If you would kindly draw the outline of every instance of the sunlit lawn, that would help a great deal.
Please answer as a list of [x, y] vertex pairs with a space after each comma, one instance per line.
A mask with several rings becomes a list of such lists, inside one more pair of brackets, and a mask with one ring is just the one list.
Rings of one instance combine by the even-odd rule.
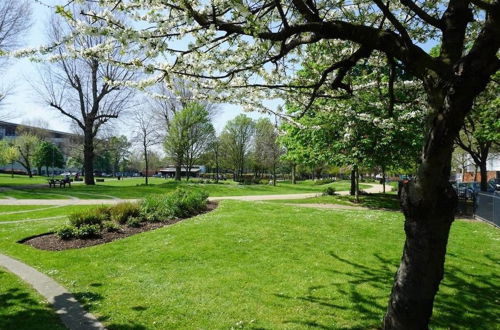
[[[316, 185], [311, 182], [301, 183], [295, 185], [288, 182], [279, 182], [276, 187], [271, 185], [264, 184], [252, 185], [240, 185], [231, 181], [223, 182], [219, 184], [204, 184], [184, 181], [180, 182], [158, 178], [151, 178], [151, 185], [147, 186], [143, 185], [144, 178], [126, 178], [125, 180], [107, 179], [103, 182], [93, 186], [86, 186], [80, 183], [73, 184], [71, 188], [51, 188], [45, 187], [39, 188], [23, 189], [17, 188], [0, 191], [0, 198], [5, 198], [9, 197], [19, 199], [63, 199], [73, 197], [81, 199], [135, 198], [141, 198], [148, 194], [155, 193], [163, 193], [171, 191], [181, 186], [190, 189], [202, 189], [207, 191], [212, 196], [229, 196], [302, 193], [321, 192], [328, 186], [334, 187], [337, 191], [349, 189], [350, 181], [341, 181], [330, 184], [320, 185]], [[9, 186], [3, 182], [8, 182], [9, 178], [4, 177], [0, 177], [0, 188], [2, 185]], [[368, 184], [361, 187], [366, 188], [370, 187]]]
[[[22, 260], [55, 278], [71, 291], [111, 329], [228, 329], [232, 328], [299, 329], [309, 328], [338, 329], [362, 329], [379, 327], [385, 310], [395, 270], [399, 262], [404, 238], [402, 218], [399, 212], [375, 211], [340, 211], [307, 209], [277, 204], [225, 201], [213, 212], [160, 229], [102, 245], [83, 249], [57, 252], [41, 251], [15, 242], [21, 238], [50, 230], [59, 220], [0, 225], [0, 252]], [[480, 222], [456, 221], [452, 228], [449, 244], [445, 278], [436, 301], [432, 328], [437, 329], [492, 329], [498, 326], [498, 314], [500, 233], [497, 229]]]

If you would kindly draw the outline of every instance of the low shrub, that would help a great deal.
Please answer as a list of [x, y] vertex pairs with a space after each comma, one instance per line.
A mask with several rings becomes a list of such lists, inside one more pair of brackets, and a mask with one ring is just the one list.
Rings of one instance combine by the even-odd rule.
[[195, 215], [206, 209], [208, 194], [202, 191], [190, 191], [180, 188], [168, 194], [160, 195], [147, 195], [141, 205], [141, 214], [149, 221], [161, 221], [174, 218], [181, 218]]
[[115, 222], [121, 224], [125, 224], [128, 220], [128, 219], [132, 217], [136, 217], [140, 215], [140, 211], [139, 204], [135, 203], [127, 202], [123, 202], [125, 203], [120, 203], [113, 206], [109, 208], [110, 214], [110, 219]]
[[107, 221], [103, 222], [103, 230], [105, 230], [108, 232], [119, 232], [120, 230], [120, 226], [116, 223], [112, 221]]
[[333, 183], [337, 180], [334, 179], [319, 179], [321, 180], [316, 180], [314, 181], [314, 185], [321, 185]]
[[84, 239], [87, 238], [97, 237], [100, 236], [101, 229], [100, 225], [92, 225], [84, 224], [74, 230], [75, 237]]
[[101, 225], [105, 221], [109, 219], [107, 213], [101, 208], [94, 209], [90, 209], [83, 211], [70, 214], [68, 218], [70, 222], [73, 226], [78, 228], [84, 225]]
[[323, 192], [323, 195], [326, 196], [331, 196], [336, 194], [336, 192], [335, 188], [331, 187], [327, 187]]
[[139, 217], [130, 217], [129, 219], [128, 217], [127, 223], [126, 221], [127, 226], [136, 228], [141, 226], [141, 223], [143, 219]]
[[56, 228], [55, 233], [60, 239], [67, 240], [75, 237], [75, 227], [71, 225], [67, 224], [60, 227]]

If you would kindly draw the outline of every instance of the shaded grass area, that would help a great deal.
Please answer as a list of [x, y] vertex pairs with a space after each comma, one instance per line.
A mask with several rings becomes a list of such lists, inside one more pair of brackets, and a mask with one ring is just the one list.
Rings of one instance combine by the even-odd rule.
[[[46, 231], [53, 225], [45, 223], [0, 226], [0, 251], [25, 261], [58, 280], [75, 294], [90, 311], [98, 315], [109, 329], [231, 328], [352, 329], [376, 328], [380, 325], [401, 253], [404, 237], [401, 214], [395, 212], [377, 211], [338, 211], [305, 209], [276, 204], [224, 201], [216, 211], [177, 224], [110, 243], [83, 249], [55, 252], [41, 251], [14, 242], [24, 237]], [[483, 223], [456, 221], [451, 230], [445, 278], [438, 295], [432, 325], [433, 329], [463, 328], [472, 329], [488, 329], [497, 327], [497, 307], [500, 282], [496, 275], [500, 269], [498, 261], [500, 235], [498, 230]]]
[[348, 195], [320, 196], [311, 198], [301, 199], [279, 200], [270, 201], [268, 202], [294, 204], [334, 204], [352, 206], [361, 206], [376, 209], [382, 209], [399, 210], [400, 208], [398, 196], [393, 194], [383, 194], [371, 194], [358, 196], [361, 202], [357, 203], [355, 197]]
[[[114, 197], [121, 198], [141, 198], [148, 194], [170, 192], [179, 187], [183, 187], [189, 189], [201, 189], [206, 191], [212, 196], [230, 196], [301, 193], [322, 192], [326, 187], [330, 186], [334, 187], [337, 191], [344, 190], [348, 190], [350, 183], [347, 181], [341, 181], [329, 184], [321, 185], [316, 185], [311, 182], [296, 184], [295, 185], [288, 182], [281, 182], [276, 186], [262, 184], [256, 185], [239, 185], [231, 181], [219, 184], [210, 184], [192, 183], [184, 181], [180, 182], [155, 178], [149, 186], [142, 185], [143, 179], [139, 178], [131, 178], [119, 181], [115, 179], [93, 186], [87, 186], [80, 184], [75, 184], [70, 188], [50, 188], [46, 187], [27, 189], [22, 189], [18, 188], [5, 191], [0, 191], [0, 198], [11, 197], [19, 199], [63, 199], [71, 196], [83, 199], [106, 199]], [[369, 185], [364, 185], [363, 188], [369, 188]]]
[[72, 206], [62, 206], [58, 207], [50, 206], [43, 206], [39, 209], [36, 209], [31, 212], [10, 214], [0, 214], [0, 222], [7, 221], [12, 221], [33, 219], [37, 219], [51, 217], [62, 216], [66, 216], [72, 212], [79, 210], [87, 209], [90, 208], [98, 206]]
[[31, 329], [50, 330], [66, 329], [62, 324], [57, 316], [40, 295], [14, 275], [0, 268], [0, 329], [33, 330]]

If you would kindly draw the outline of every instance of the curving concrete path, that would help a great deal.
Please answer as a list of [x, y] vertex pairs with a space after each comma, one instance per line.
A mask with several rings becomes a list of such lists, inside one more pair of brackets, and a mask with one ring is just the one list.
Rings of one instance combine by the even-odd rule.
[[39, 272], [33, 268], [17, 260], [0, 253], [0, 266], [5, 268], [16, 275], [29, 284], [45, 298], [53, 307], [63, 323], [69, 330], [105, 330], [105, 327], [91, 314], [85, 311], [83, 307], [78, 302], [71, 293], [48, 276]]
[[[114, 204], [126, 201], [133, 202], [139, 201], [141, 199], [121, 199], [118, 198], [114, 199], [28, 199], [4, 200], [0, 199], [0, 205], [56, 205], [60, 206], [73, 205], [91, 205], [110, 204]], [[209, 197], [210, 201], [229, 200], [256, 201], [277, 200], [298, 199], [302, 199], [320, 196], [322, 193], [302, 193], [300, 194], [259, 195], [239, 196], [231, 196]], [[377, 193], [382, 192], [383, 186], [379, 184], [370, 184], [371, 188], [363, 190], [368, 193]], [[339, 191], [338, 194], [343, 195], [348, 195], [350, 191]]]

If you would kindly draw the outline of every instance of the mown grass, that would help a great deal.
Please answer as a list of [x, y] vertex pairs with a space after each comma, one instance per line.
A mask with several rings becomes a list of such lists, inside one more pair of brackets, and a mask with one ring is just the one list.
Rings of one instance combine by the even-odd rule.
[[321, 196], [303, 199], [278, 200], [270, 201], [268, 202], [294, 204], [334, 204], [352, 206], [361, 206], [376, 209], [383, 209], [398, 210], [400, 209], [399, 200], [397, 195], [391, 194], [371, 194], [359, 196], [359, 203], [356, 202], [355, 196], [345, 195]]
[[50, 330], [66, 329], [62, 324], [57, 316], [40, 295], [14, 275], [6, 271], [0, 267], [0, 329], [33, 330], [31, 329]]
[[[224, 201], [216, 211], [163, 228], [94, 247], [56, 252], [42, 251], [14, 242], [24, 237], [49, 230], [54, 223], [39, 222], [0, 226], [0, 251], [25, 261], [53, 277], [72, 291], [89, 310], [98, 315], [109, 329], [133, 328], [138, 329], [222, 329], [235, 328], [300, 329], [309, 328], [338, 329], [362, 329], [379, 327], [384, 313], [394, 274], [399, 262], [404, 239], [402, 216], [397, 212], [375, 211], [339, 211], [307, 209], [277, 204]], [[449, 244], [445, 278], [437, 297], [432, 325], [432, 329], [491, 329], [497, 327], [499, 280], [499, 231], [485, 223], [457, 221], [452, 228]]]
[[[316, 185], [310, 182], [295, 185], [288, 182], [281, 182], [276, 186], [262, 184], [256, 185], [239, 185], [231, 181], [219, 184], [210, 184], [192, 183], [184, 181], [180, 182], [156, 178], [153, 177], [152, 184], [148, 186], [142, 185], [143, 179], [139, 178], [130, 178], [123, 180], [111, 179], [102, 183], [92, 186], [86, 186], [82, 184], [75, 184], [70, 188], [52, 188], [44, 187], [40, 188], [22, 189], [19, 187], [0, 192], [0, 198], [12, 197], [19, 199], [63, 199], [71, 196], [83, 199], [108, 199], [113, 197], [120, 198], [143, 198], [146, 194], [171, 192], [180, 186], [189, 189], [202, 189], [208, 192], [212, 196], [232, 196], [253, 195], [307, 193], [323, 191], [326, 187], [330, 186], [334, 187], [337, 191], [349, 189], [349, 181], [341, 181], [330, 184], [320, 185]], [[371, 186], [363, 185], [363, 189]]]
[[[89, 208], [96, 207], [96, 206], [72, 206], [41, 206], [41, 207], [29, 212], [23, 212], [8, 214], [0, 214], [0, 223], [6, 221], [13, 221], [24, 220], [39, 219], [53, 217], [59, 217], [57, 216], [65, 217], [72, 212]], [[27, 206], [29, 208], [33, 206]]]

